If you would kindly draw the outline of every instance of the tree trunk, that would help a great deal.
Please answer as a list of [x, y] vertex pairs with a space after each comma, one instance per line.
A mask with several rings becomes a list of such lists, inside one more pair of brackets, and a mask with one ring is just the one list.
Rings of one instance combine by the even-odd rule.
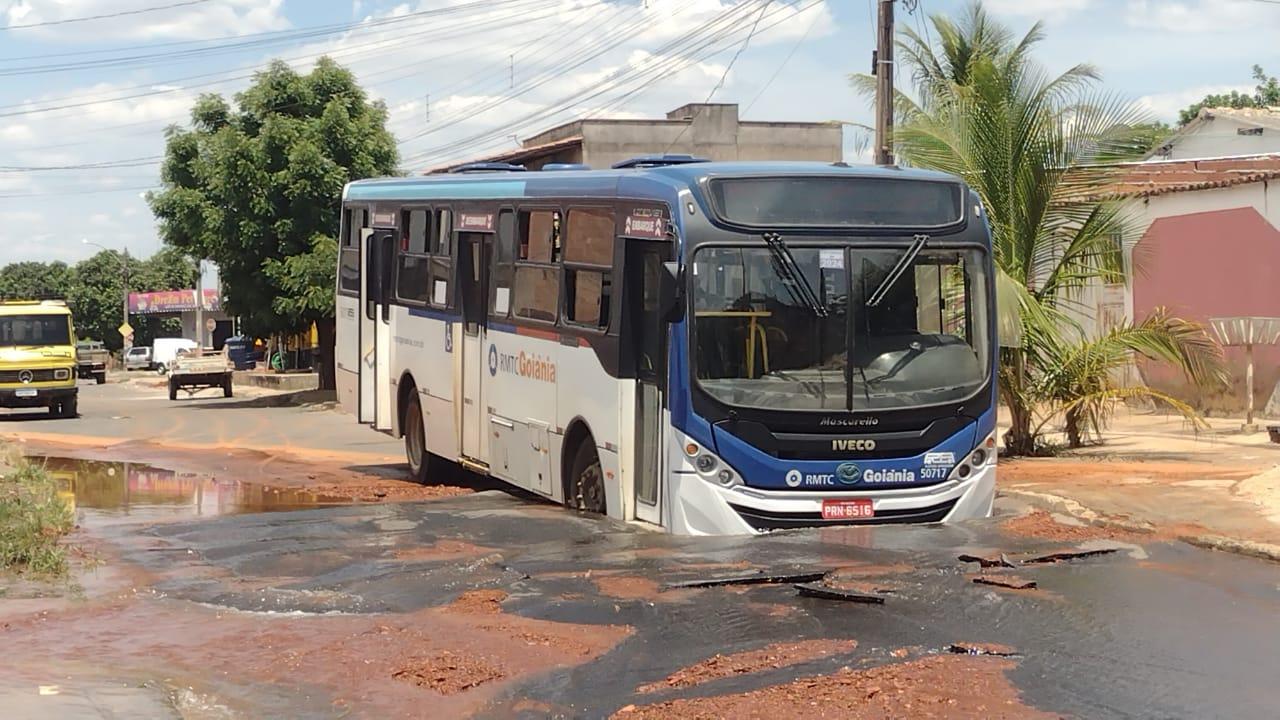
[[1082, 419], [1079, 407], [1075, 407], [1065, 412], [1065, 430], [1068, 442], [1068, 447], [1072, 449], [1077, 449], [1083, 446], [1083, 437], [1081, 429], [1081, 425]]
[[1035, 454], [1036, 437], [1032, 429], [1033, 418], [1032, 409], [1024, 400], [1026, 396], [1023, 390], [1025, 386], [1025, 357], [1019, 350], [1010, 350], [1008, 354], [1007, 361], [1013, 370], [1012, 377], [1006, 376], [1006, 386], [1002, 387], [1002, 394], [1010, 413], [1011, 426], [1004, 437], [1004, 453], [1011, 456], [1023, 456]]
[[335, 367], [336, 326], [333, 317], [316, 321], [318, 343], [319, 367], [319, 389], [324, 390], [336, 390]]

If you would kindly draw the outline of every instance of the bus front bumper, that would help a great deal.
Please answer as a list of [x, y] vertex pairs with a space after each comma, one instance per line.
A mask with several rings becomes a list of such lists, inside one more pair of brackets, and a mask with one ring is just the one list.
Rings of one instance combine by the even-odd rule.
[[[695, 473], [677, 472], [671, 475], [673, 506], [671, 510], [671, 533], [690, 535], [755, 534], [789, 528], [942, 522], [953, 522], [990, 516], [995, 496], [996, 463], [991, 461], [962, 481], [952, 480], [925, 487], [867, 492], [826, 493], [790, 491], [767, 491], [741, 486], [727, 489], [707, 481]], [[873, 503], [874, 517], [854, 520], [823, 520], [822, 515], [823, 500], [869, 498]]]

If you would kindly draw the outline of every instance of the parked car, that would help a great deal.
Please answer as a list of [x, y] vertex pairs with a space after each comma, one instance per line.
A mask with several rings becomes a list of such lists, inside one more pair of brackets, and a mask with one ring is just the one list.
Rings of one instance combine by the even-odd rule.
[[88, 340], [78, 342], [76, 346], [77, 366], [77, 377], [85, 379], [94, 379], [97, 384], [102, 384], [106, 383], [107, 365], [110, 358], [110, 353], [101, 342]]
[[190, 351], [195, 349], [199, 346], [195, 341], [184, 338], [155, 338], [152, 350], [152, 365], [162, 375], [167, 373], [172, 366], [175, 358], [180, 350]]
[[126, 371], [141, 370], [148, 370], [153, 369], [154, 365], [151, 347], [136, 346], [131, 348], [125, 353], [124, 366]]

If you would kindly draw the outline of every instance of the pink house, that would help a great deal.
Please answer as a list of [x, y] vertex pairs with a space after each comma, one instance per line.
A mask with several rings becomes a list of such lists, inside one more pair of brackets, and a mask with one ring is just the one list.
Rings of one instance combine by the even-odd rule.
[[[1204, 159], [1150, 161], [1122, 166], [1124, 173], [1107, 194], [1122, 199], [1140, 229], [1140, 235], [1125, 248], [1132, 270], [1129, 284], [1094, 288], [1092, 305], [1097, 309], [1090, 332], [1102, 332], [1121, 319], [1142, 319], [1161, 306], [1176, 315], [1208, 324], [1210, 318], [1226, 316], [1280, 316], [1280, 170], [1280, 148], [1276, 154]], [[1211, 410], [1239, 410], [1243, 405], [1243, 350], [1226, 350], [1235, 385], [1229, 392], [1206, 394], [1186, 384], [1174, 369], [1143, 362], [1139, 369], [1143, 381]], [[1256, 405], [1263, 408], [1280, 378], [1280, 347], [1256, 348]]]

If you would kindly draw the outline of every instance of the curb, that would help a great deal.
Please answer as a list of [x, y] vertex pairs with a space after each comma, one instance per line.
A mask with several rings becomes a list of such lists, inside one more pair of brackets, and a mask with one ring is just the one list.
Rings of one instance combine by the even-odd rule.
[[[999, 494], [1021, 500], [1039, 508], [1067, 515], [1088, 524], [1142, 534], [1154, 534], [1157, 528], [1151, 523], [1114, 519], [1086, 507], [1075, 500], [1054, 494], [1023, 490], [1000, 488]], [[1244, 556], [1276, 562], [1280, 562], [1280, 545], [1239, 539], [1218, 535], [1186, 535], [1177, 537], [1179, 541], [1201, 548], [1221, 551]]]

